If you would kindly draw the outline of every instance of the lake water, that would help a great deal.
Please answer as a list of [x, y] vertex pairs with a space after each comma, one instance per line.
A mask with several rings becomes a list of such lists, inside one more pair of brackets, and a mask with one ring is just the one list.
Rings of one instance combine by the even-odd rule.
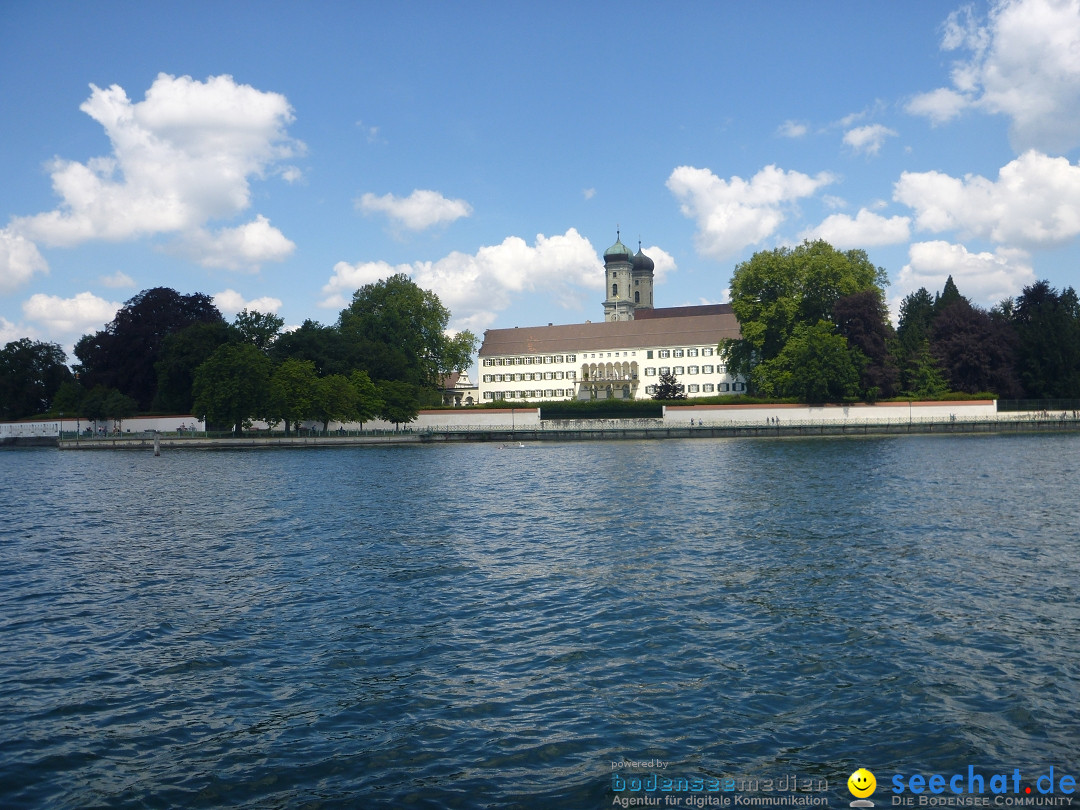
[[[876, 806], [889, 806], [893, 774], [1011, 774], [1018, 768], [1026, 786], [1048, 770], [1080, 777], [1080, 435], [779, 440], [707, 440], [538, 444], [508, 451], [486, 444], [275, 451], [70, 452], [0, 451], [0, 807], [519, 807], [608, 808], [621, 797], [662, 798], [619, 787], [654, 773], [688, 780], [812, 779], [833, 807], [848, 807], [847, 775], [862, 765], [877, 774]], [[722, 795], [674, 791], [665, 806], [685, 806]], [[740, 794], [772, 800], [763, 782], [746, 781]]]

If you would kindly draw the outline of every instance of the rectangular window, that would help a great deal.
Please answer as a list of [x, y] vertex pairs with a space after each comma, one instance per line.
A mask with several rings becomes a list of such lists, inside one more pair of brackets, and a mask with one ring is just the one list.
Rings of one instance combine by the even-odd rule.
[[650, 385], [645, 388], [646, 394], [651, 395], [656, 393], [656, 385]]
[[729, 383], [722, 383], [718, 385], [718, 391], [722, 393], [727, 393], [730, 389]]
[[691, 384], [687, 387], [689, 393], [699, 393], [699, 386], [696, 384]]
[[707, 347], [702, 349], [702, 356], [712, 356], [714, 352], [713, 348]]
[[664, 375], [670, 373], [670, 367], [660, 367], [659, 370], [660, 375]]
[[677, 366], [673, 368], [673, 372], [676, 376], [681, 375], [685, 373], [683, 366]]
[[569, 371], [567, 372], [566, 373], [566, 378], [571, 380], [576, 379], [576, 372], [574, 371]]
[[656, 376], [656, 371], [655, 367], [645, 367], [644, 372], [645, 376]]
[[553, 372], [545, 372], [544, 375], [544, 379], [547, 380], [551, 380], [555, 378]]
[[709, 374], [713, 373], [714, 369], [713, 365], [702, 365], [702, 374]]
[[560, 371], [556, 372], [554, 372], [554, 379], [561, 380], [564, 378], [564, 372]]
[[717, 366], [717, 372], [720, 373], [726, 373], [726, 366], [725, 364], [721, 364]]
[[714, 392], [715, 388], [714, 384], [707, 383], [702, 386], [704, 393], [710, 393]]
[[559, 355], [555, 356], [554, 357], [554, 362], [556, 363], [560, 363], [564, 362], [564, 360], [563, 356]]
[[544, 396], [549, 398], [554, 396], [554, 390], [552, 389], [545, 389], [544, 394]]
[[682, 349], [675, 349], [673, 352], [673, 357], [679, 358], [684, 356], [684, 350]]
[[746, 387], [744, 383], [738, 382], [732, 383], [732, 391], [744, 391]]
[[544, 361], [545, 363], [549, 364], [554, 362], [554, 357], [552, 356], [545, 356]]
[[488, 400], [493, 399], [494, 395], [493, 392], [484, 392], [483, 394], [483, 398]]
[[687, 351], [687, 357], [694, 357], [698, 356], [698, 348], [688, 348]]
[[647, 350], [646, 355], [646, 359], [654, 359], [653, 352], [653, 350]]
[[695, 375], [699, 373], [699, 366], [689, 366], [687, 374]]
[[665, 358], [669, 358], [671, 355], [670, 350], [664, 349], [658, 351], [658, 357], [662, 359]]
[[485, 358], [483, 361], [483, 364], [485, 367], [493, 365], [493, 360], [489, 358]]
[[572, 354], [566, 356], [566, 362], [576, 362], [576, 355]]

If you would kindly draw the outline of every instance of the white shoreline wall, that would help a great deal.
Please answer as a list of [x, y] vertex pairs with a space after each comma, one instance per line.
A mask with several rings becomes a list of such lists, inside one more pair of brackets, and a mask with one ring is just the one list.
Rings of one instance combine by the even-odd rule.
[[[1044, 418], [1037, 412], [1011, 412], [998, 414], [995, 400], [972, 401], [854, 404], [846, 406], [756, 405], [703, 405], [665, 406], [663, 418], [633, 421], [658, 427], [689, 426], [691, 418], [698, 425], [797, 424], [802, 423], [944, 421], [996, 420], [1011, 421]], [[562, 420], [541, 422], [539, 407], [506, 409], [424, 410], [414, 421], [399, 426], [380, 420], [357, 423], [330, 422], [329, 431], [391, 430], [400, 429], [412, 431], [452, 430], [566, 429], [570, 423], [583, 427], [619, 427], [628, 420]], [[153, 430], [174, 434], [181, 426], [196, 433], [205, 433], [205, 425], [191, 415], [133, 417], [122, 421], [121, 434], [136, 434]], [[57, 436], [62, 426], [59, 418], [0, 423], [0, 438], [43, 436]], [[113, 420], [104, 420], [98, 425], [83, 419], [65, 418], [62, 423], [63, 432], [70, 434], [81, 428], [84, 436], [87, 427], [104, 427], [110, 436], [116, 426]], [[307, 420], [301, 427], [321, 429], [322, 424]], [[254, 422], [253, 428], [267, 430], [266, 423]], [[283, 430], [279, 423], [274, 430]]]

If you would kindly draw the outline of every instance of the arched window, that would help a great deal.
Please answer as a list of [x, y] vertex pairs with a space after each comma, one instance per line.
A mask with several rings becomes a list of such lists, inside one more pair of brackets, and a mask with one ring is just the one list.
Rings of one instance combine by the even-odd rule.
[[618, 293], [618, 285], [613, 283], [612, 288], [612, 297], [617, 297]]

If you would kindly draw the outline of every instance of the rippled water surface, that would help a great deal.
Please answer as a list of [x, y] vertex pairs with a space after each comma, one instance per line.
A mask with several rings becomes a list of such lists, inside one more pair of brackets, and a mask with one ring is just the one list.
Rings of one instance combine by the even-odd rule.
[[717, 440], [544, 444], [506, 451], [492, 445], [227, 452], [0, 452], [0, 807], [610, 807], [614, 799], [612, 761], [663, 759], [676, 775], [802, 776], [828, 780], [831, 805], [847, 807], [846, 775], [863, 764], [878, 773], [983, 771], [1080, 772], [1080, 504], [1080, 436], [994, 436], [812, 440]]

